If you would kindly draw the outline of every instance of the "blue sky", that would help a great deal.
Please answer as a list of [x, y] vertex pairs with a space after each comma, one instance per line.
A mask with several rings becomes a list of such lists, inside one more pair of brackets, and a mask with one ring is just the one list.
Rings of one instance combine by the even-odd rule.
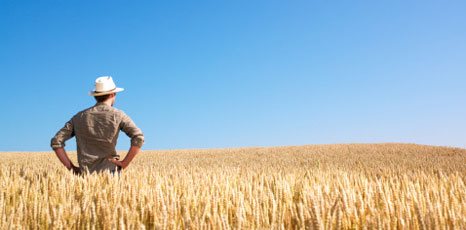
[[[125, 111], [145, 133], [146, 140], [145, 149], [205, 148], [343, 143], [404, 142], [437, 145], [466, 147], [466, 18], [464, 1], [178, 1], [0, 1], [0, 52], [1, 114], [0, 151], [48, 151], [51, 137], [77, 112], [94, 104], [94, 99], [86, 94], [92, 89], [96, 77], [111, 74], [118, 86], [127, 89], [117, 96], [116, 107]], [[121, 134], [117, 149], [128, 149], [130, 140]], [[67, 143], [69, 151], [75, 149], [74, 138]]]

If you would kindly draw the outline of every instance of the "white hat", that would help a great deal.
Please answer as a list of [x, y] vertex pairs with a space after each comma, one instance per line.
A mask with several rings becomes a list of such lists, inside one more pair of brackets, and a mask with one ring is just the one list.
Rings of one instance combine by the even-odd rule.
[[92, 96], [100, 96], [115, 93], [120, 92], [124, 90], [123, 88], [117, 88], [111, 76], [101, 76], [95, 80], [95, 89], [89, 93]]

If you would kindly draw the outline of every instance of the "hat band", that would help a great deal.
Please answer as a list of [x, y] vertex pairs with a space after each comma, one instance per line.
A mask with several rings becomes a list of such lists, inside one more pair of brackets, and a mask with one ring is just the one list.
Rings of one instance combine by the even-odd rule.
[[98, 93], [102, 93], [112, 91], [116, 89], [117, 87], [114, 88], [110, 90], [104, 91], [98, 91], [96, 90], [93, 92]]

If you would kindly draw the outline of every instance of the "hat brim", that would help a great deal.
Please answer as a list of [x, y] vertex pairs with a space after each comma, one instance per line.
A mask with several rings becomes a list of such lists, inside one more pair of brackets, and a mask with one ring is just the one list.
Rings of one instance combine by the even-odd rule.
[[89, 95], [92, 96], [101, 96], [110, 94], [115, 93], [121, 92], [124, 91], [124, 88], [115, 88], [114, 90], [103, 92], [97, 92], [93, 91], [89, 92]]

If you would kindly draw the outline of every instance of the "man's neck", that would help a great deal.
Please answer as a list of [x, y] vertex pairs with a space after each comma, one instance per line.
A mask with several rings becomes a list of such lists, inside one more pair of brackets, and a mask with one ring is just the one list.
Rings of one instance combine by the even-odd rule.
[[97, 103], [100, 104], [104, 104], [109, 106], [112, 107], [112, 101], [111, 100], [107, 100], [107, 101]]
[[112, 100], [108, 100], [104, 102], [106, 104], [110, 106], [110, 107], [114, 106], [112, 104]]

